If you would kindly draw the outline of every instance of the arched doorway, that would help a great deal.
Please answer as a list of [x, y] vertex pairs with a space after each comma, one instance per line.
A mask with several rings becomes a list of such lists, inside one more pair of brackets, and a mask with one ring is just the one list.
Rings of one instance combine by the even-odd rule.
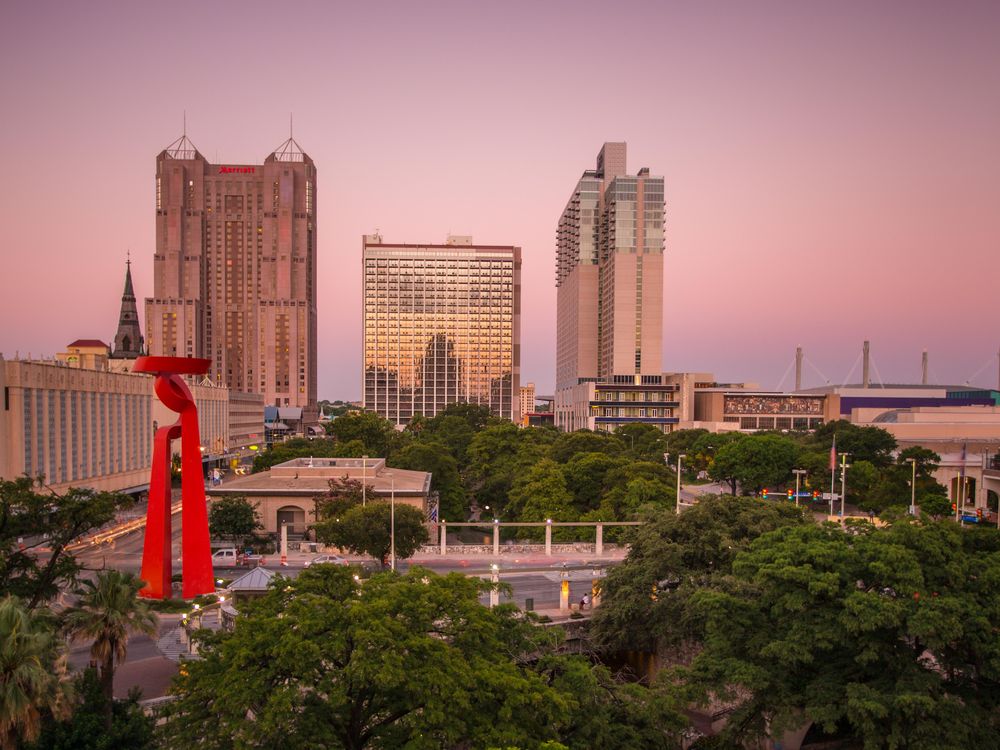
[[303, 537], [306, 532], [306, 525], [305, 510], [296, 506], [289, 506], [280, 507], [276, 512], [276, 519], [278, 532], [280, 536], [280, 530], [283, 524], [288, 526], [288, 533], [289, 537]]

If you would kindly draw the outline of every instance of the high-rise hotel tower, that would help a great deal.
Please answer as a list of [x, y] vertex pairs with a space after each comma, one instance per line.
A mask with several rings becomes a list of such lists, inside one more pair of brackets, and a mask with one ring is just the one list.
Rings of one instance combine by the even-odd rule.
[[487, 406], [493, 414], [515, 421], [519, 418], [519, 344], [521, 252], [519, 247], [476, 245], [469, 236], [450, 236], [446, 245], [384, 243], [380, 235], [367, 235], [363, 239], [364, 347], [363, 406], [398, 424], [406, 424], [416, 414], [432, 417], [451, 403], [466, 402]]
[[154, 260], [154, 296], [146, 300], [146, 345], [151, 355], [204, 357], [212, 359], [210, 378], [234, 390], [263, 394], [267, 405], [303, 407], [306, 420], [314, 419], [317, 395], [316, 224], [316, 167], [291, 137], [260, 164], [209, 164], [185, 135], [157, 156], [155, 192], [156, 216], [156, 246]]
[[641, 168], [636, 176], [626, 174], [626, 143], [605, 143], [597, 157], [596, 169], [583, 172], [560, 218], [557, 235], [556, 287], [557, 291], [556, 394], [556, 424], [562, 429], [612, 429], [628, 423], [648, 423], [665, 430], [678, 419], [674, 416], [676, 386], [664, 385], [662, 371], [664, 212], [664, 179]]

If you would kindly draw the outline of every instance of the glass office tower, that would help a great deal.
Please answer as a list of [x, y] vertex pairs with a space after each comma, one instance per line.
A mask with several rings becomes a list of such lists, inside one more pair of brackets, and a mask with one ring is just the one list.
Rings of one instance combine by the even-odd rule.
[[467, 402], [488, 406], [493, 414], [515, 421], [519, 418], [519, 339], [521, 254], [519, 247], [474, 245], [470, 237], [450, 237], [445, 245], [385, 244], [380, 235], [367, 235], [363, 240], [364, 328], [363, 406], [398, 424], [407, 424], [414, 415], [434, 416], [450, 403]]

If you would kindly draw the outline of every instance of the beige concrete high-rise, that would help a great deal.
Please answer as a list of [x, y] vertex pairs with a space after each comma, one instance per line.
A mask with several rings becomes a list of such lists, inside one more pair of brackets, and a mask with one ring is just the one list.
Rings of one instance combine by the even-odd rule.
[[535, 406], [536, 388], [534, 383], [529, 383], [520, 387], [519, 392], [519, 403], [520, 407], [519, 412], [523, 421], [524, 415], [535, 412]]
[[154, 258], [154, 297], [146, 299], [146, 345], [150, 355], [207, 357], [212, 360], [209, 377], [233, 390], [262, 394], [266, 404], [303, 407], [306, 420], [315, 421], [317, 396], [316, 225], [316, 166], [291, 137], [260, 164], [209, 164], [185, 135], [156, 157], [156, 246]]
[[[560, 218], [557, 234], [556, 286], [557, 290], [556, 395], [556, 424], [563, 429], [586, 427], [608, 429], [637, 420], [665, 428], [677, 419], [665, 412], [662, 394], [652, 394], [662, 382], [664, 207], [664, 180], [643, 168], [635, 175], [627, 175], [625, 142], [605, 142], [597, 157], [596, 169], [584, 171]], [[598, 405], [587, 406], [592, 395], [577, 388], [587, 382], [651, 388], [635, 391], [633, 401], [653, 400], [655, 417], [645, 411], [626, 414], [620, 409], [597, 416]]]
[[364, 329], [363, 406], [398, 424], [406, 424], [416, 414], [432, 417], [451, 403], [466, 402], [488, 406], [493, 413], [516, 422], [519, 417], [519, 344], [521, 255], [519, 247], [476, 245], [470, 237], [449, 237], [446, 245], [384, 243], [380, 235], [367, 235], [363, 241]]

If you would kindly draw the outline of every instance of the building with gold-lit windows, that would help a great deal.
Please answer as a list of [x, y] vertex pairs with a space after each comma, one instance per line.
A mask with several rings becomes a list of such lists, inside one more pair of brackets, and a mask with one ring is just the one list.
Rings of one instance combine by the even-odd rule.
[[475, 245], [470, 237], [450, 236], [446, 244], [386, 244], [378, 234], [363, 238], [364, 340], [363, 406], [401, 426], [417, 415], [434, 416], [450, 403], [465, 402], [488, 406], [492, 413], [516, 422], [519, 416], [519, 337], [521, 256], [519, 247]]

